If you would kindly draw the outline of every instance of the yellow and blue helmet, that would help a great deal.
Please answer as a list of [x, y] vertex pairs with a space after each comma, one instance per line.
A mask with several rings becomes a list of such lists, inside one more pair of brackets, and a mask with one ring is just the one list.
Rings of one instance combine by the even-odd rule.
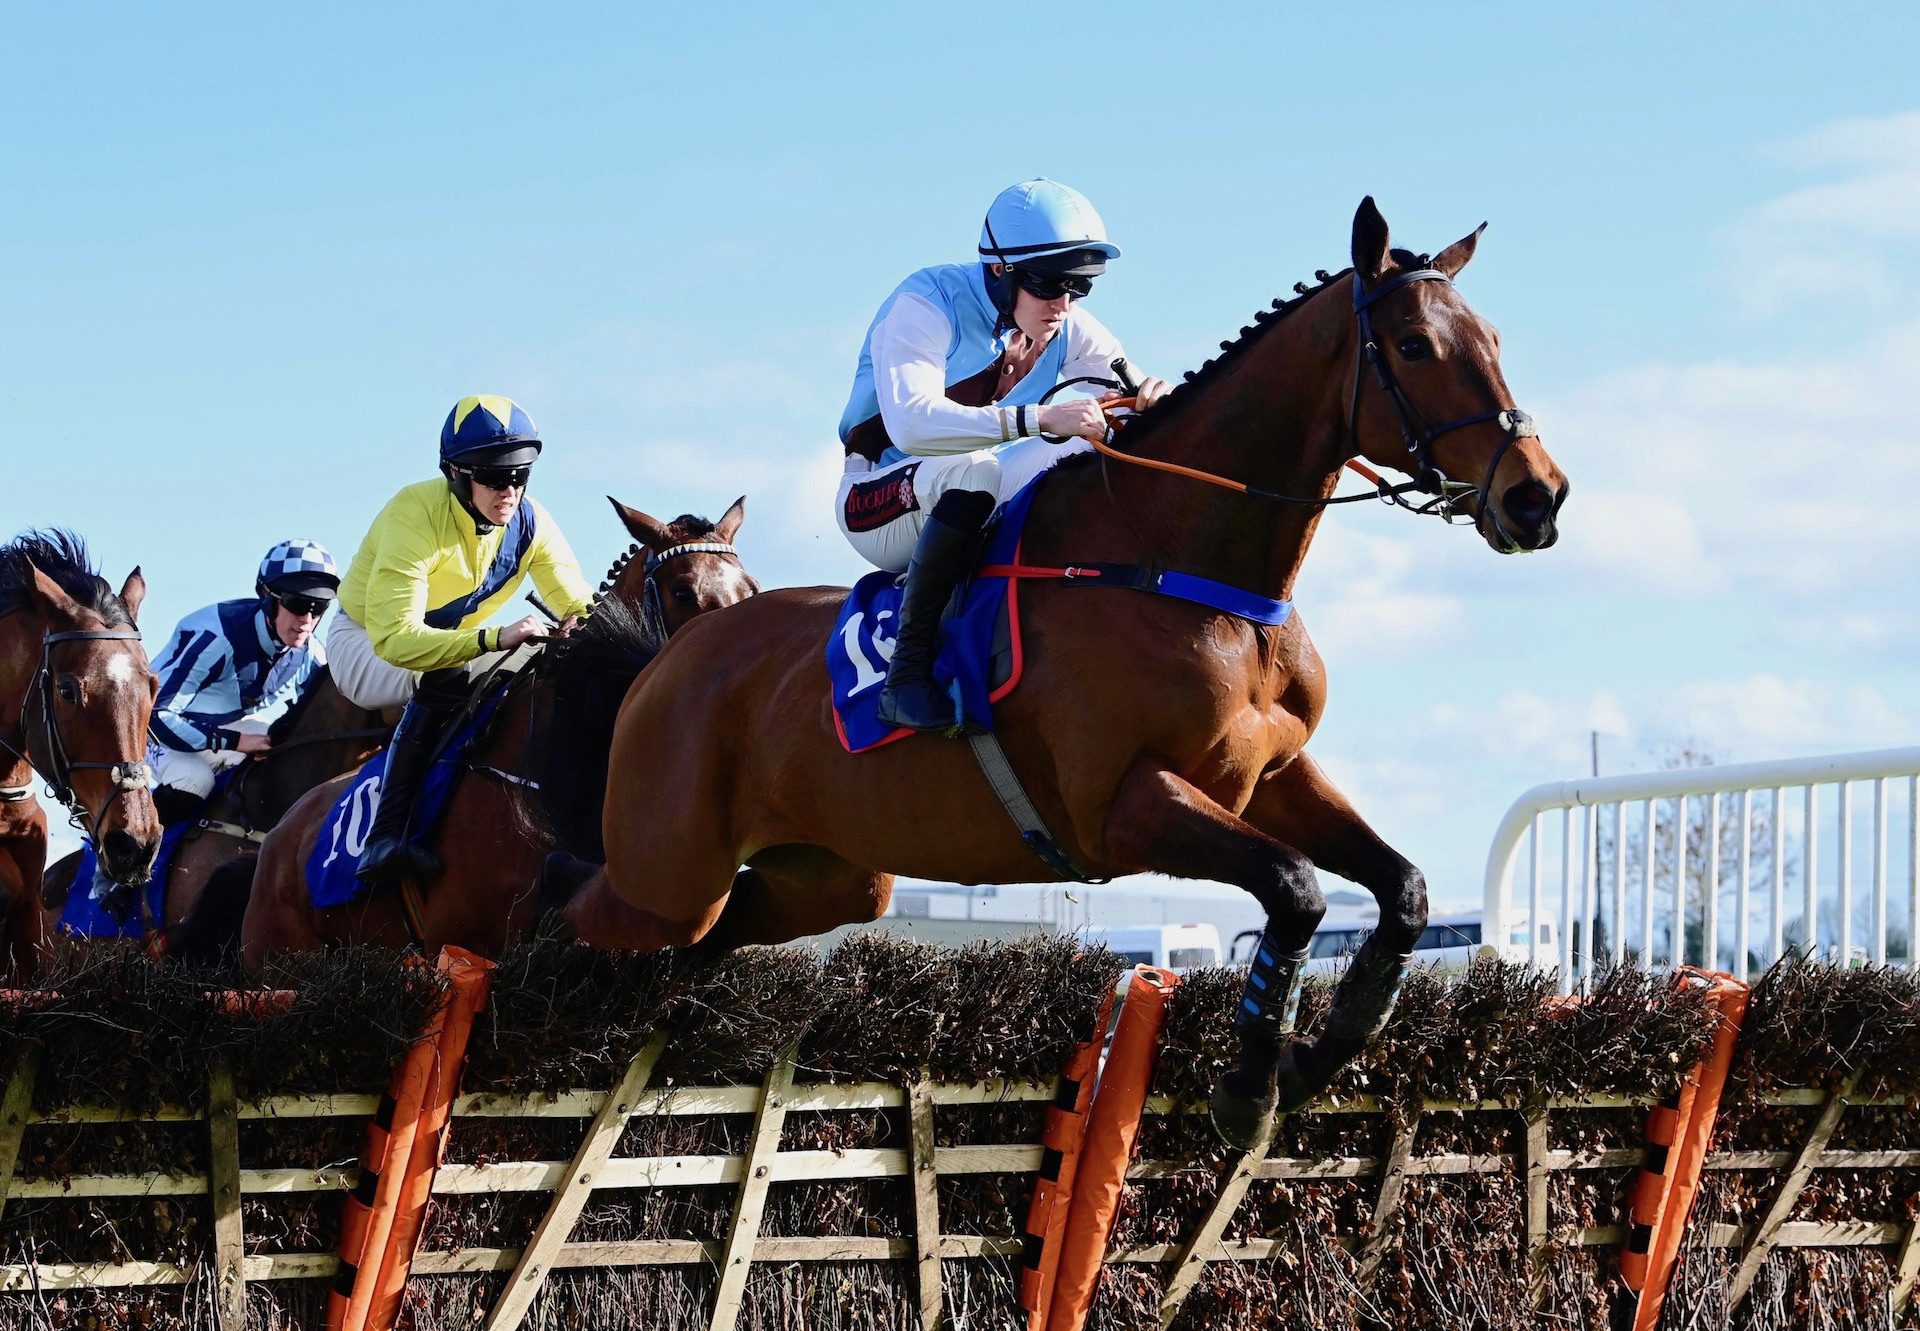
[[468, 467], [476, 465], [514, 466], [531, 464], [540, 454], [542, 444], [537, 428], [528, 413], [511, 399], [499, 395], [481, 394], [464, 397], [455, 404], [443, 427], [440, 443], [441, 463], [456, 463]]

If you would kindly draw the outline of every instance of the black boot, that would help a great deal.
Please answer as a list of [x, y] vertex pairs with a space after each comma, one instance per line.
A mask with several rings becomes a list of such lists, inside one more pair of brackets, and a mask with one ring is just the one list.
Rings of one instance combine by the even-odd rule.
[[443, 870], [439, 859], [431, 851], [408, 843], [412, 808], [420, 782], [430, 766], [436, 743], [447, 718], [456, 709], [418, 694], [405, 709], [390, 742], [377, 811], [356, 871], [357, 879], [373, 887], [395, 887], [408, 878], [419, 881], [438, 877]]
[[994, 507], [994, 496], [981, 491], [951, 491], [942, 496], [928, 516], [911, 559], [902, 598], [894, 647], [877, 714], [887, 725], [925, 731], [956, 732], [958, 724], [953, 698], [935, 685], [932, 672], [938, 649], [940, 623], [955, 589], [971, 571], [979, 546], [979, 535]]
[[178, 788], [162, 784], [154, 786], [151, 792], [157, 815], [164, 828], [198, 817], [207, 802], [206, 798]]

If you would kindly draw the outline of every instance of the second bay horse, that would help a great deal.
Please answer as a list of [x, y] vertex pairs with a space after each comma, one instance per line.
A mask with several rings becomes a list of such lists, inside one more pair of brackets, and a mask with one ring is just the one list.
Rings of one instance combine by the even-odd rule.
[[[1304, 751], [1325, 707], [1326, 673], [1299, 614], [1286, 612], [1313, 534], [1347, 464], [1360, 457], [1415, 478], [1380, 495], [1433, 494], [1425, 508], [1464, 519], [1498, 553], [1549, 547], [1568, 483], [1505, 386], [1495, 330], [1464, 301], [1453, 281], [1475, 252], [1479, 230], [1430, 257], [1391, 247], [1385, 219], [1367, 198], [1352, 222], [1351, 267], [1263, 313], [1184, 387], [1119, 431], [1110, 455], [1073, 457], [1042, 481], [1020, 553], [1025, 679], [995, 710], [995, 735], [1065, 857], [1088, 878], [1148, 872], [1242, 886], [1269, 918], [1239, 1017], [1240, 1063], [1215, 1093], [1214, 1122], [1229, 1142], [1248, 1147], [1269, 1131], [1274, 1112], [1306, 1104], [1386, 1022], [1428, 909], [1422, 874], [1373, 831]], [[883, 913], [897, 873], [964, 884], [1029, 882], [1048, 873], [1006, 814], [965, 743], [927, 735], [852, 756], [837, 738], [823, 651], [846, 592], [811, 588], [775, 591], [686, 628], [636, 680], [615, 725], [602, 829], [606, 862], [565, 909], [570, 932], [588, 944], [630, 948], [777, 943]], [[1316, 1041], [1292, 1038], [1299, 968], [1324, 907], [1316, 867], [1362, 884], [1379, 900], [1380, 922], [1351, 964]], [[1102, 564], [1178, 572], [1272, 602], [1277, 623], [1176, 598], [1067, 580], [1066, 568]]]
[[[540, 909], [533, 888], [542, 859], [552, 845], [544, 828], [529, 824], [515, 795], [518, 784], [543, 780], [555, 718], [572, 700], [560, 697], [569, 677], [541, 663], [531, 683], [515, 689], [490, 727], [487, 740], [468, 754], [469, 773], [456, 786], [436, 845], [445, 869], [439, 880], [397, 892], [369, 892], [347, 905], [319, 911], [309, 903], [304, 869], [328, 813], [352, 778], [352, 773], [318, 787], [299, 802], [263, 844], [241, 933], [244, 958], [251, 968], [272, 952], [316, 949], [343, 941], [419, 947], [430, 955], [449, 942], [484, 955], [497, 955], [510, 939], [526, 935]], [[739, 602], [759, 590], [732, 547], [745, 514], [743, 497], [716, 523], [688, 515], [666, 523], [612, 501], [635, 544], [613, 564], [599, 589], [601, 604], [614, 601], [641, 619], [648, 642], [662, 641], [696, 616]], [[595, 761], [566, 745], [568, 764]], [[579, 633], [593, 640], [598, 612]]]

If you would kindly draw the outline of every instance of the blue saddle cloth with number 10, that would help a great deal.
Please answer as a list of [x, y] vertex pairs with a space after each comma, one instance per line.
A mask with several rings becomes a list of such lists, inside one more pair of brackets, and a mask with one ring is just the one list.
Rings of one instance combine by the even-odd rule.
[[[367, 889], [355, 875], [378, 808], [388, 750], [383, 749], [365, 762], [328, 812], [306, 862], [305, 875], [311, 904], [318, 910], [347, 904]], [[467, 751], [476, 736], [483, 732], [504, 698], [511, 680], [497, 681], [442, 745], [433, 763], [422, 779], [413, 810], [410, 841], [427, 845], [437, 833], [439, 821], [465, 768]]]
[[[1018, 583], [1014, 578], [977, 576], [964, 585], [942, 624], [941, 641], [933, 672], [936, 683], [948, 689], [963, 721], [984, 729], [992, 728], [991, 706], [1017, 685], [1023, 665], [1017, 609]], [[852, 754], [866, 751], [913, 733], [881, 722], [875, 713], [892, 651], [904, 576], [880, 570], [861, 579], [851, 590], [825, 649], [836, 725], [843, 746]], [[1006, 503], [988, 534], [980, 565], [1016, 564], [1023, 527], [1038, 486], [1047, 479], [1044, 472]]]

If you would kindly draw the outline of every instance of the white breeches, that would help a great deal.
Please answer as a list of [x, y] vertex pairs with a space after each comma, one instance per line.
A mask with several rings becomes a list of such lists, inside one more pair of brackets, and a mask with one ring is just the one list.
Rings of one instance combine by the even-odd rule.
[[899, 573], [907, 567], [926, 517], [942, 495], [951, 490], [986, 492], [1001, 503], [1063, 458], [1091, 448], [1084, 439], [1057, 446], [1036, 437], [971, 452], [907, 459], [880, 467], [857, 455], [848, 457], [836, 498], [836, 520], [855, 551], [878, 568]]
[[[247, 755], [231, 750], [220, 752], [183, 752], [150, 743], [147, 758], [156, 785], [165, 786], [202, 799], [211, 794], [217, 773], [244, 760]], [[244, 718], [227, 728], [235, 730], [251, 729], [264, 734], [264, 727], [248, 727]]]
[[328, 666], [335, 684], [343, 695], [356, 706], [369, 710], [381, 710], [407, 703], [417, 690], [421, 674], [391, 664], [378, 656], [365, 629], [341, 610], [336, 609], [327, 636]]

